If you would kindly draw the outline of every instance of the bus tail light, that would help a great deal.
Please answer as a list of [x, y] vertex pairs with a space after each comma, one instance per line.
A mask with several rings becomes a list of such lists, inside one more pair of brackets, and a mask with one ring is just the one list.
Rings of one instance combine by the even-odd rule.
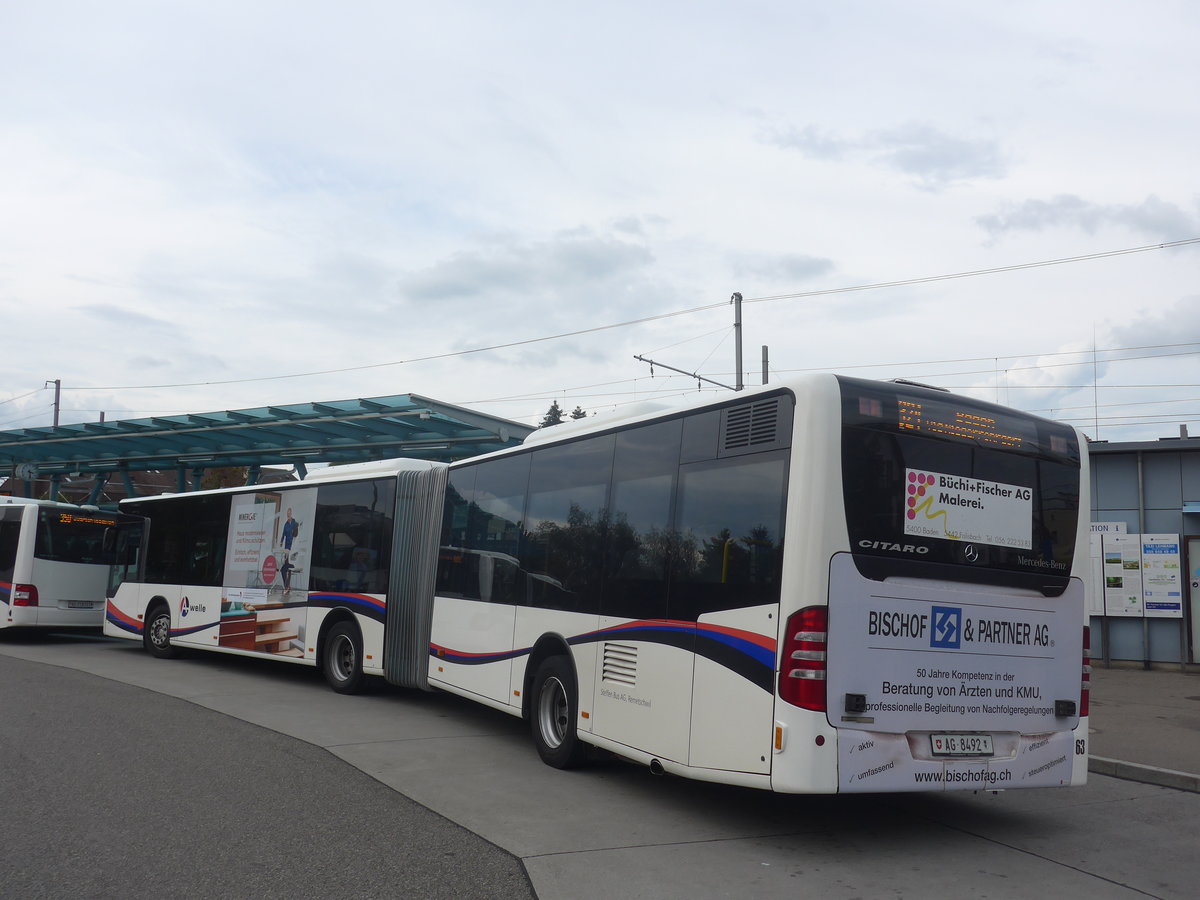
[[801, 708], [822, 712], [826, 710], [827, 606], [803, 608], [788, 618], [786, 625], [779, 680], [779, 696], [785, 701]]
[[37, 607], [39, 602], [38, 592], [36, 586], [29, 584], [15, 584], [12, 588], [11, 598], [13, 607]]
[[1080, 705], [1079, 714], [1081, 718], [1089, 715], [1090, 693], [1090, 676], [1091, 672], [1090, 657], [1090, 627], [1084, 626], [1083, 633], [1082, 675]]

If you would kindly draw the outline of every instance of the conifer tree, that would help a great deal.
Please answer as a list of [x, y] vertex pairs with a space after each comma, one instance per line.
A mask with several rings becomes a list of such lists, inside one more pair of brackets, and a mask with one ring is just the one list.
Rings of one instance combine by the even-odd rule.
[[556, 400], [555, 400], [544, 416], [539, 426], [541, 428], [556, 425], [562, 423], [563, 419], [563, 413]]

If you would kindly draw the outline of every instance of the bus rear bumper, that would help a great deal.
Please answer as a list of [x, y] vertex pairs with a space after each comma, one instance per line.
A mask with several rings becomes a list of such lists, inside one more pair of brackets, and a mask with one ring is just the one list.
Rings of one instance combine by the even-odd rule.
[[1037, 734], [996, 733], [986, 734], [993, 748], [988, 756], [939, 756], [935, 744], [940, 736], [930, 732], [895, 734], [861, 731], [842, 731], [839, 736], [839, 788], [840, 792], [994, 790], [1069, 786], [1076, 783], [1076, 731], [1066, 731]]
[[73, 609], [66, 606], [66, 601], [61, 601], [61, 606], [40, 605], [35, 607], [5, 607], [1, 608], [5, 614], [2, 625], [15, 627], [60, 628], [102, 628], [104, 617], [104, 603], [95, 604], [93, 608], [83, 609]]

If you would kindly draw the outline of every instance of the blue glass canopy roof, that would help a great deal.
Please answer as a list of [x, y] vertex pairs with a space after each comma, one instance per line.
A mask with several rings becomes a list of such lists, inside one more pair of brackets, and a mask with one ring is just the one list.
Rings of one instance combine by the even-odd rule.
[[227, 466], [298, 465], [302, 472], [304, 463], [363, 461], [399, 457], [452, 461], [519, 444], [534, 428], [412, 394], [394, 396], [277, 406], [237, 410], [0, 431], [0, 475], [24, 479], [78, 473], [105, 473], [173, 469], [195, 470]]

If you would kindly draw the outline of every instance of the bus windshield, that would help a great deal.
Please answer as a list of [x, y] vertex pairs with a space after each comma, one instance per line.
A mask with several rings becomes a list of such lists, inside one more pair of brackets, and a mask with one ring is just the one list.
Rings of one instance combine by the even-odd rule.
[[1074, 556], [1080, 476], [1080, 449], [1075, 432], [1067, 426], [930, 389], [842, 378], [842, 456], [845, 504], [851, 547], [860, 573], [878, 581], [890, 576], [938, 578], [1022, 587], [1057, 596], [1065, 589]]

